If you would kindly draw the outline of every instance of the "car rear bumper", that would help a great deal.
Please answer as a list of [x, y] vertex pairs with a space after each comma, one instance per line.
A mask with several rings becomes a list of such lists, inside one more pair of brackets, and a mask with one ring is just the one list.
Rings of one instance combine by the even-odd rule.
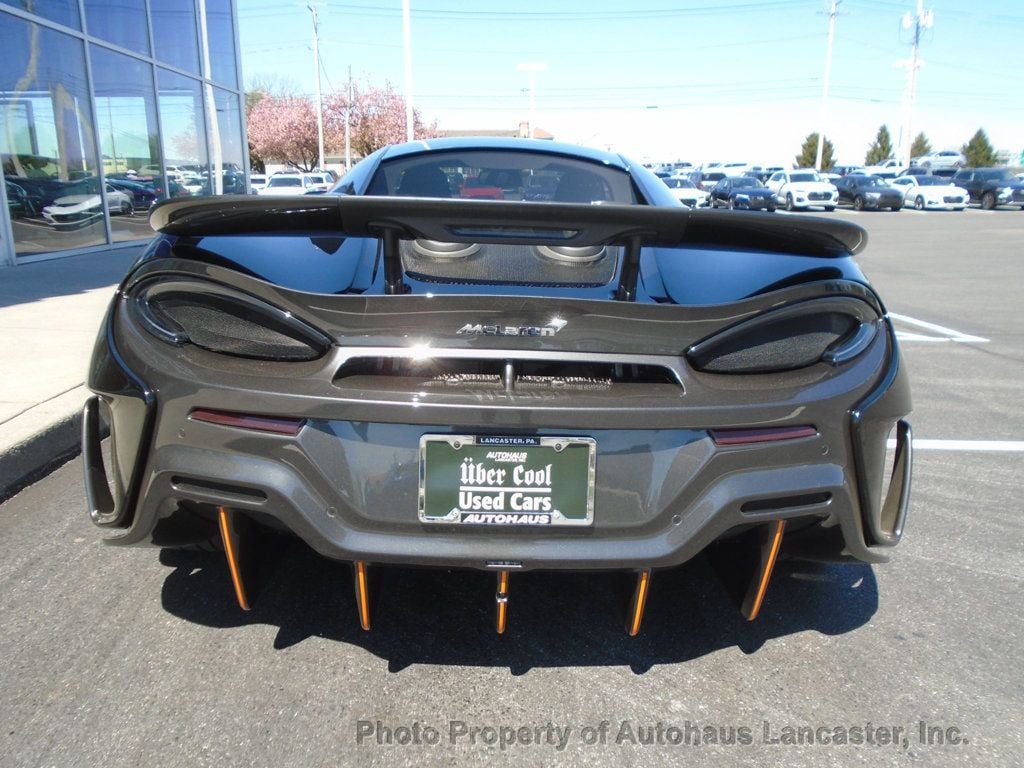
[[[297, 535], [325, 557], [351, 561], [495, 569], [646, 569], [681, 565], [716, 540], [772, 521], [789, 520], [790, 530], [829, 544], [810, 547], [814, 556], [880, 562], [900, 537], [909, 487], [909, 432], [899, 438], [904, 463], [886, 467], [886, 440], [910, 409], [909, 391], [890, 325], [849, 368], [841, 386], [832, 379], [810, 384], [810, 398], [780, 392], [777, 401], [740, 405], [735, 383], [693, 378], [684, 401], [670, 408], [645, 406], [642, 400], [553, 408], [545, 397], [479, 400], [470, 409], [373, 395], [324, 397], [299, 387], [283, 390], [196, 380], [201, 373], [168, 350], [166, 359], [148, 364], [137, 358], [138, 332], [117, 321], [115, 309], [98, 344], [89, 386], [100, 395], [87, 405], [83, 443], [90, 510], [112, 544], [181, 545], [214, 536], [218, 510], [227, 509]], [[419, 443], [424, 434], [590, 437], [597, 443], [594, 524], [577, 527], [518, 527], [422, 524], [417, 515], [420, 470]], [[257, 415], [302, 417], [302, 426], [292, 436], [193, 419], [195, 408], [238, 412], [240, 396], [247, 412]], [[813, 425], [811, 436], [733, 444], [716, 443], [712, 430]], [[99, 417], [101, 409], [111, 425], [113, 461], [101, 459]], [[134, 372], [161, 370], [159, 383]], [[885, 495], [885, 476], [893, 474]]]

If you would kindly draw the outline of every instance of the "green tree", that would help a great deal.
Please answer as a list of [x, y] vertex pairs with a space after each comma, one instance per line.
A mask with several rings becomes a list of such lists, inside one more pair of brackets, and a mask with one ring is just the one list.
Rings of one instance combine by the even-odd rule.
[[932, 148], [926, 136], [922, 131], [915, 138], [912, 144], [910, 152], [911, 157], [919, 157], [931, 153]]
[[962, 146], [961, 151], [966, 158], [967, 165], [973, 167], [990, 167], [997, 164], [997, 156], [984, 130], [980, 127], [971, 140]]
[[[818, 132], [812, 132], [807, 136], [802, 145], [800, 150], [800, 154], [796, 156], [795, 161], [796, 166], [802, 168], [814, 167], [818, 145]], [[834, 145], [825, 136], [822, 157], [822, 165], [821, 170], [826, 171], [832, 168], [834, 164]]]
[[893, 149], [891, 137], [887, 126], [883, 124], [879, 129], [875, 140], [869, 147], [865, 160], [865, 165], [875, 165], [893, 156]]

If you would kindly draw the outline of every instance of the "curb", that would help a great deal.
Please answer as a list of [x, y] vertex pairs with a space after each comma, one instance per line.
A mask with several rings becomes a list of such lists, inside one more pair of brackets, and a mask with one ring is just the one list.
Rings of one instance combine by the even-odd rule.
[[[45, 423], [26, 438], [10, 446], [1, 446], [0, 459], [0, 501], [4, 501], [48, 474], [80, 453], [81, 437], [82, 410], [75, 396], [69, 399], [76, 405], [66, 405], [59, 414], [51, 415]], [[86, 391], [82, 388], [82, 403]], [[75, 389], [70, 395], [79, 394]]]

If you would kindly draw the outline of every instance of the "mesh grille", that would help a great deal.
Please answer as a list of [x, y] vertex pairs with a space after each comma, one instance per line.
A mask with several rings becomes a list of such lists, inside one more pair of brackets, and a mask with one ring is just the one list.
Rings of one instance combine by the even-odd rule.
[[[505, 362], [501, 360], [433, 359], [428, 361], [388, 358], [355, 358], [348, 361], [338, 372], [334, 383], [344, 387], [382, 389], [409, 387], [428, 390], [489, 389], [502, 390], [505, 385]], [[678, 388], [678, 382], [670, 371], [659, 366], [600, 363], [530, 361], [516, 360], [512, 368], [512, 388], [517, 391], [606, 391], [618, 384], [667, 384]]]
[[249, 358], [300, 361], [314, 359], [322, 355], [325, 350], [312, 340], [303, 339], [294, 329], [286, 326], [268, 313], [264, 314], [252, 307], [227, 297], [173, 292], [169, 292], [149, 299], [149, 305], [152, 310], [170, 320], [182, 329], [193, 344], [213, 352]]
[[715, 373], [752, 373], [791, 370], [808, 366], [820, 361], [827, 348], [854, 330], [859, 322], [851, 316], [837, 313], [824, 313], [785, 319], [765, 324], [737, 337], [727, 338], [694, 357], [692, 361], [698, 369]]
[[435, 257], [421, 245], [417, 249], [412, 243], [402, 242], [401, 253], [404, 269], [411, 278], [433, 282], [592, 287], [606, 285], [613, 279], [621, 247], [606, 248], [600, 257], [590, 260], [557, 259], [544, 255], [540, 249], [532, 246], [493, 244], [482, 245], [469, 255], [453, 258], [441, 250]]

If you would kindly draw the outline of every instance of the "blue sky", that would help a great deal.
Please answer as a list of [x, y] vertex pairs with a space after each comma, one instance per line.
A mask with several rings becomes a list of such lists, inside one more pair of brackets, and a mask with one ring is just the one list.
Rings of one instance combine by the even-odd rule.
[[[645, 160], [789, 162], [805, 136], [819, 127], [828, 17], [826, 0], [638, 0], [628, 3], [522, 0], [515, 2], [412, 0], [413, 102], [427, 120], [437, 120], [440, 128], [512, 129], [528, 116], [528, 75], [516, 65], [541, 61], [547, 68], [536, 75], [536, 122], [559, 139], [615, 149]], [[1024, 148], [1024, 75], [1019, 58], [1024, 31], [1024, 3], [1013, 0], [929, 0], [936, 22], [923, 36], [912, 132], [925, 131], [935, 149], [957, 147], [983, 126], [996, 147], [1020, 154]], [[897, 139], [907, 70], [897, 64], [910, 58], [911, 33], [900, 28], [901, 15], [915, 8], [915, 0], [842, 0], [837, 20], [827, 126], [841, 162], [859, 162], [883, 122]], [[357, 80], [403, 86], [401, 0], [319, 0], [324, 90], [344, 90], [349, 66]], [[289, 84], [298, 92], [313, 93], [312, 25], [305, 1], [238, 0], [244, 81]]]

